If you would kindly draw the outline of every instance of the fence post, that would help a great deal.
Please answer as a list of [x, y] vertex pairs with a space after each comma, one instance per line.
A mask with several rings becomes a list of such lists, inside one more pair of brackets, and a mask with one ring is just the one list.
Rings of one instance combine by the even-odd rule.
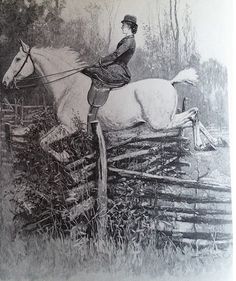
[[21, 125], [24, 125], [24, 104], [23, 99], [21, 99], [20, 108], [21, 108], [20, 117], [20, 121]]
[[98, 237], [100, 241], [104, 239], [106, 237], [107, 217], [107, 166], [106, 147], [104, 138], [101, 126], [99, 121], [97, 120], [92, 123], [92, 124], [96, 138], [97, 136], [98, 146], [97, 150], [98, 152], [98, 156], [97, 165], [98, 177], [97, 188], [98, 186], [97, 197], [98, 218], [97, 227]]
[[17, 124], [18, 112], [18, 108], [17, 101], [18, 100], [14, 99], [14, 124]]
[[12, 150], [11, 149], [11, 124], [9, 123], [5, 123], [5, 139], [7, 146], [8, 151]]

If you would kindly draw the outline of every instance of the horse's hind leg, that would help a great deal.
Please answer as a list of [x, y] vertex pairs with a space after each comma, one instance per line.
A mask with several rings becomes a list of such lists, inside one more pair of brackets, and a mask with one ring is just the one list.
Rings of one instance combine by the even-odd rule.
[[[180, 114], [176, 114], [171, 122], [168, 127], [169, 128], [183, 128], [192, 127], [193, 131], [194, 147], [197, 150], [215, 149], [215, 140], [212, 136], [210, 137], [209, 131], [207, 140], [208, 139], [210, 143], [207, 146], [202, 140], [200, 134], [200, 132], [202, 132], [204, 126], [202, 124], [199, 120], [198, 115], [198, 108], [192, 108]], [[205, 135], [207, 131], [205, 128], [204, 135]]]
[[64, 138], [72, 134], [71, 130], [69, 130], [62, 124], [59, 125], [54, 127], [48, 131], [45, 135], [41, 137], [40, 142], [40, 146], [41, 146], [43, 150], [49, 153], [57, 159], [58, 161], [63, 162], [67, 162], [69, 158], [69, 154], [64, 150], [63, 152], [59, 153], [54, 150], [50, 147], [51, 144]]

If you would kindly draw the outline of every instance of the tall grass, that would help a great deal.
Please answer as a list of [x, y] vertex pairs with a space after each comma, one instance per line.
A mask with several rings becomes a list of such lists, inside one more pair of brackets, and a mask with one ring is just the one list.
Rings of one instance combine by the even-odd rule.
[[198, 252], [188, 247], [181, 249], [168, 244], [162, 249], [156, 249], [152, 243], [144, 249], [137, 243], [131, 241], [127, 244], [121, 243], [119, 245], [115, 244], [113, 240], [100, 241], [96, 239], [90, 240], [85, 238], [77, 241], [73, 241], [69, 239], [53, 239], [45, 235], [44, 236], [16, 237], [13, 242], [7, 235], [7, 230], [5, 230], [5, 235], [1, 238], [2, 242], [0, 250], [0, 280], [15, 280], [19, 281], [38, 280], [123, 280], [189, 280], [204, 280], [218, 276], [216, 280], [230, 280], [231, 260], [230, 250], [227, 252], [220, 252], [205, 250]]

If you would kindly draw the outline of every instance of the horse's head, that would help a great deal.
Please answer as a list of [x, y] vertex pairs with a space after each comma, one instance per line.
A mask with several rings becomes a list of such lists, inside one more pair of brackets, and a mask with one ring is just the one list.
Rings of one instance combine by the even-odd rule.
[[31, 56], [30, 51], [30, 47], [21, 40], [20, 41], [20, 49], [16, 56], [14, 58], [9, 68], [5, 74], [2, 81], [4, 87], [7, 88], [12, 87], [15, 83], [15, 81], [19, 81], [22, 80], [30, 75], [34, 72], [34, 65]]

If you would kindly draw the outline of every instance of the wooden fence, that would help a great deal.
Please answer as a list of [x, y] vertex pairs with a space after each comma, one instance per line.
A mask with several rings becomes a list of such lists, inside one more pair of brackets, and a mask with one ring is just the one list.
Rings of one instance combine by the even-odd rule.
[[0, 105], [0, 116], [1, 122], [4, 126], [5, 134], [6, 141], [8, 145], [8, 147], [10, 147], [10, 143], [12, 140], [12, 138], [16, 137], [16, 141], [23, 141], [23, 139], [19, 136], [13, 136], [11, 132], [12, 132], [12, 129], [27, 126], [31, 124], [33, 116], [38, 113], [51, 108], [51, 106], [39, 105], [24, 105], [22, 100], [21, 99], [19, 100], [15, 99], [14, 103], [10, 103], [6, 98], [4, 98]]
[[0, 105], [0, 108], [1, 118], [3, 118], [5, 122], [9, 122], [10, 124], [17, 125], [25, 125], [30, 124], [32, 120], [32, 116], [38, 111], [47, 110], [45, 109], [51, 108], [51, 106], [39, 105], [24, 105], [23, 100], [15, 99], [14, 103], [10, 103], [6, 98], [4, 98]]
[[[112, 214], [109, 214], [111, 220], [116, 221], [119, 217], [122, 228], [127, 223], [133, 228], [134, 236], [139, 240], [145, 239], [145, 234], [149, 233], [151, 228], [155, 232], [170, 238], [174, 242], [191, 244], [201, 246], [212, 244], [213, 246], [222, 247], [231, 243], [231, 189], [228, 185], [215, 182], [207, 182], [203, 180], [192, 180], [186, 179], [183, 167], [189, 167], [189, 163], [184, 160], [185, 156], [189, 153], [189, 140], [177, 132], [162, 132], [154, 136], [150, 135], [132, 139], [121, 145], [108, 147], [108, 191], [97, 193], [98, 198], [108, 194], [106, 211], [112, 210]], [[71, 163], [66, 167], [70, 172], [71, 176], [79, 185], [69, 191], [67, 200], [72, 203], [71, 209], [67, 214], [70, 220], [74, 220], [81, 215], [83, 211], [93, 207], [95, 202], [87, 191], [96, 189], [96, 182], [93, 175], [95, 166], [93, 154]]]
[[[190, 141], [182, 135], [182, 130], [172, 130], [155, 133], [142, 134], [138, 136], [129, 137], [116, 143], [108, 141], [113, 138], [108, 134], [104, 138], [99, 122], [93, 126], [98, 140], [98, 151], [66, 165], [64, 170], [68, 172], [76, 185], [67, 191], [66, 200], [68, 208], [63, 212], [62, 216], [76, 225], [76, 236], [84, 236], [89, 221], [96, 219], [98, 236], [102, 238], [108, 233], [116, 237], [125, 235], [130, 238], [145, 243], [145, 239], [153, 235], [159, 240], [168, 239], [174, 243], [192, 245], [196, 247], [203, 246], [225, 247], [232, 243], [231, 231], [231, 189], [229, 185], [215, 182], [205, 182], [204, 178], [197, 180], [191, 180], [186, 178], [190, 164], [186, 160], [186, 156], [190, 154]], [[83, 217], [88, 218], [87, 222], [83, 223]], [[24, 106], [23, 113], [28, 108]]]

